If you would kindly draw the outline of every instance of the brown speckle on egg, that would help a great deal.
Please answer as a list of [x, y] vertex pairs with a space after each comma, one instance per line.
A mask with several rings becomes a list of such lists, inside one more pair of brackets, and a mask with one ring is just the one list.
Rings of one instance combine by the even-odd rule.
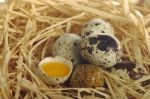
[[82, 59], [79, 53], [79, 44], [81, 40], [81, 37], [75, 34], [67, 33], [69, 34], [66, 34], [57, 39], [55, 43], [54, 44], [52, 51], [53, 56], [61, 56], [67, 59], [72, 61], [74, 66], [75, 65], [76, 65], [82, 62]]
[[104, 84], [104, 76], [101, 71], [100, 67], [88, 64], [85, 64], [81, 65], [77, 65], [74, 70], [71, 76], [70, 81], [70, 85], [73, 87], [96, 87], [103, 86]]
[[140, 84], [143, 86], [144, 86], [144, 87], [149, 85], [150, 87], [150, 79], [144, 81]]
[[98, 39], [98, 43], [97, 48], [102, 51], [109, 51], [111, 49], [116, 52], [118, 51], [118, 46], [119, 46], [115, 39], [110, 36], [106, 35], [100, 35], [96, 38]]
[[99, 19], [93, 19], [89, 21], [83, 25], [83, 29], [81, 35], [81, 37], [85, 38], [86, 37], [93, 34], [97, 34], [98, 32], [98, 34], [103, 33], [107, 33], [113, 35], [114, 35], [114, 31], [112, 26], [107, 22], [102, 19], [98, 18]]
[[131, 80], [129, 79], [136, 80], [144, 76], [145, 75], [147, 74], [145, 73], [143, 68], [141, 68], [143, 67], [133, 62], [129, 61], [123, 61], [117, 64], [113, 67], [111, 69], [111, 73], [112, 73], [116, 75], [125, 80]]
[[88, 61], [92, 64], [99, 66], [104, 66], [102, 67], [108, 68], [114, 66], [118, 61], [119, 63], [122, 52], [120, 43], [118, 39], [113, 36], [109, 34], [94, 34], [92, 35], [91, 35], [87, 37], [82, 40], [81, 39], [80, 48], [80, 53], [83, 58]]

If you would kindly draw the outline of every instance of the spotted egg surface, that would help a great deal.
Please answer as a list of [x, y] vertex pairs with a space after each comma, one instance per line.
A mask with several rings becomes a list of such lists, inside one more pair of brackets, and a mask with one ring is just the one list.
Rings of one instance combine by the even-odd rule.
[[96, 35], [91, 35], [83, 39], [80, 44], [80, 53], [83, 58], [89, 62], [95, 65], [106, 67], [106, 68], [114, 66], [116, 63], [120, 61], [121, 54], [122, 52], [121, 48], [120, 43], [115, 37], [109, 34], [94, 34]]
[[70, 86], [75, 87], [99, 87], [104, 85], [104, 76], [102, 72], [100, 67], [98, 66], [93, 65], [89, 64], [82, 64], [75, 66], [75, 67], [72, 74], [70, 78]]
[[119, 63], [114, 66], [115, 67], [110, 68], [112, 74], [114, 74], [119, 77], [125, 80], [136, 80], [148, 74], [147, 72], [146, 74], [146, 69], [142, 66], [133, 62], [129, 61], [123, 61]]
[[57, 39], [57, 40], [54, 44], [52, 51], [53, 56], [62, 56], [67, 59], [73, 62], [73, 65], [75, 65], [81, 62], [81, 60], [82, 60], [80, 55], [79, 52], [79, 44], [81, 40], [81, 37], [75, 34], [66, 34], [64, 35]]
[[81, 35], [83, 38], [92, 34], [102, 33], [106, 33], [114, 35], [114, 31], [112, 26], [107, 22], [103, 21], [105, 20], [99, 19], [93, 19], [83, 25], [83, 29]]

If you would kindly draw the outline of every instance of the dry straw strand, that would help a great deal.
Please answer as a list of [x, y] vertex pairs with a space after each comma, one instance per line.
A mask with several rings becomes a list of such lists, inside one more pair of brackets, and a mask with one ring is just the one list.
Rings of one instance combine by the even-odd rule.
[[[6, 4], [0, 5], [0, 13], [1, 11], [0, 20], [0, 86], [0, 98], [5, 99], [12, 99], [10, 98], [21, 99], [23, 98], [28, 99], [50, 99], [48, 98], [57, 99], [71, 99], [75, 98], [98, 99], [104, 98], [109, 99], [126, 99], [130, 97], [140, 99], [149, 99], [150, 86], [141, 86], [140, 84], [150, 79], [149, 74], [137, 80], [133, 81], [128, 84], [128, 82], [106, 71], [102, 70], [105, 76], [106, 85], [107, 87], [104, 86], [100, 88], [70, 88], [65, 85], [51, 86], [45, 84], [39, 77], [36, 72], [37, 66], [40, 60], [47, 56], [51, 56], [51, 51], [53, 44], [57, 38], [66, 33], [75, 33], [80, 35], [83, 24], [89, 20], [95, 18], [101, 18], [109, 22], [113, 26], [115, 31], [115, 35], [120, 41], [123, 48], [123, 56], [130, 60], [134, 61], [138, 63], [144, 68], [146, 68], [144, 72], [150, 73], [150, 11], [142, 6], [133, 5], [127, 0], [43, 0], [14, 0]], [[89, 93], [85, 94], [82, 93]]]

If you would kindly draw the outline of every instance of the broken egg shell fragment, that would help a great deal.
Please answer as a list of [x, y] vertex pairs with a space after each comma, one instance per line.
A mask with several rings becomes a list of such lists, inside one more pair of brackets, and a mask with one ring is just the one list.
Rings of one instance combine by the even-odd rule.
[[[52, 58], [54, 57], [49, 57], [45, 58], [39, 63], [38, 68], [38, 74], [39, 76], [46, 84], [51, 85], [56, 85], [61, 84], [68, 80], [68, 79], [70, 76], [72, 72], [73, 66], [71, 61], [67, 60], [64, 58], [60, 56], [55, 56], [57, 57]], [[50, 75], [44, 70], [44, 66], [47, 66], [44, 64], [55, 63], [53, 62], [58, 63], [60, 63], [64, 65], [62, 66], [67, 66], [65, 67], [69, 69], [68, 73], [62, 76], [54, 76]], [[61, 72], [62, 71], [61, 67], [57, 72]], [[55, 69], [56, 72], [56, 68], [55, 67], [50, 67], [54, 69]], [[55, 66], [53, 65], [48, 65], [51, 66]], [[49, 71], [49, 72], [53, 72], [54, 71]], [[51, 70], [50, 68], [49, 70]]]

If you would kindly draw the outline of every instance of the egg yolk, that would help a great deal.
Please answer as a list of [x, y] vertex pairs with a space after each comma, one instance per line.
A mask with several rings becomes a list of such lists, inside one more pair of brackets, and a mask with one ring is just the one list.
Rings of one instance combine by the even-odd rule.
[[58, 77], [62, 77], [66, 76], [69, 72], [70, 70], [68, 66], [66, 64], [57, 62], [49, 62], [47, 63], [42, 65], [42, 68], [46, 75], [47, 74], [49, 76]]

